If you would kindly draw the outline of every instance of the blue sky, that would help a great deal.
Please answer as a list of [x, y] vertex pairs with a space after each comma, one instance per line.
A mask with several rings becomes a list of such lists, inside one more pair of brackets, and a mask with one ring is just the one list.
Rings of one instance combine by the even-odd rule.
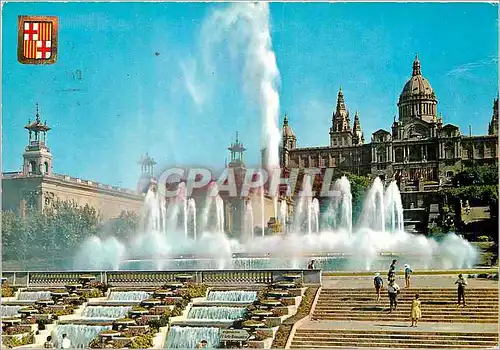
[[[162, 165], [177, 164], [223, 166], [229, 144], [238, 130], [247, 149], [246, 160], [250, 164], [258, 162], [261, 145], [261, 118], [258, 105], [244, 90], [245, 81], [242, 71], [245, 67], [243, 54], [221, 44], [212, 56], [213, 65], [209, 71], [203, 61], [205, 43], [210, 34], [203, 31], [206, 18], [215, 10], [225, 10], [227, 3], [8, 3], [3, 6], [2, 166], [4, 171], [20, 170], [27, 134], [22, 127], [34, 116], [35, 102], [39, 103], [42, 117], [53, 128], [48, 137], [56, 172], [115, 185], [134, 187], [140, 171], [137, 161], [142, 153], [148, 152]], [[439, 99], [438, 110], [443, 113], [445, 123], [456, 123], [465, 134], [470, 123], [474, 134], [485, 133], [492, 113], [492, 104], [498, 90], [498, 6], [493, 4], [433, 3], [271, 3], [270, 10], [271, 37], [279, 71], [280, 121], [287, 112], [300, 146], [328, 145], [328, 132], [339, 86], [343, 89], [347, 106], [353, 116], [357, 109], [366, 140], [379, 128], [389, 129], [397, 108], [396, 104], [400, 91], [411, 74], [414, 55], [418, 52], [423, 74], [430, 82]], [[17, 63], [17, 15], [54, 15], [59, 17], [59, 57], [56, 64], [47, 66], [30, 66]], [[75, 79], [75, 71], [81, 71], [81, 79]]]

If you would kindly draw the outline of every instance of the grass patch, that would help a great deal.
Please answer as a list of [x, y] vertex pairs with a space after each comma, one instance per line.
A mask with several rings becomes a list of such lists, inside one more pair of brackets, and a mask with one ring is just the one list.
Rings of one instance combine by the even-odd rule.
[[302, 299], [302, 301], [295, 315], [285, 320], [280, 326], [276, 334], [272, 344], [272, 348], [285, 348], [286, 343], [291, 332], [293, 326], [296, 322], [309, 315], [313, 303], [317, 292], [319, 288], [317, 287], [309, 287], [306, 291]]

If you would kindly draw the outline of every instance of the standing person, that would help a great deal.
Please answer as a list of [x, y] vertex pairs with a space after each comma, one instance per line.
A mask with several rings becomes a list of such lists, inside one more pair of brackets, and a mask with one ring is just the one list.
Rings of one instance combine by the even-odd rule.
[[62, 335], [62, 339], [61, 348], [63, 349], [67, 349], [71, 348], [71, 342], [69, 338], [68, 338], [66, 333], [65, 333], [63, 334]]
[[388, 281], [390, 284], [391, 280], [393, 282], [395, 282], [395, 273], [397, 260], [395, 259], [394, 259], [391, 264], [389, 268], [388, 275]]
[[380, 296], [381, 290], [383, 287], [383, 280], [380, 276], [380, 273], [377, 272], [375, 275], [374, 280], [374, 284], [377, 296], [377, 302], [381, 301], [380, 300]]
[[421, 302], [419, 299], [419, 294], [416, 294], [411, 306], [411, 327], [415, 326], [416, 328], [419, 319], [421, 316]]
[[50, 336], [49, 335], [46, 339], [46, 341], [43, 346], [45, 348], [54, 348], [54, 343], [52, 341], [52, 337]]
[[463, 278], [462, 274], [459, 274], [458, 277], [457, 282], [456, 280], [455, 284], [458, 284], [457, 294], [458, 296], [458, 304], [456, 305], [460, 306], [460, 303], [462, 299], [464, 308], [466, 306], [465, 295], [465, 288], [467, 285], [467, 281]]
[[309, 270], [314, 270], [315, 268], [315, 260], [313, 259], [309, 262], [308, 267]]
[[404, 268], [405, 278], [405, 288], [410, 288], [410, 283], [411, 275], [413, 272], [408, 264], [405, 264], [405, 270]]
[[394, 281], [390, 281], [388, 287], [387, 287], [390, 303], [390, 312], [395, 311], [396, 311], [397, 305], [397, 296], [400, 290], [400, 288]]

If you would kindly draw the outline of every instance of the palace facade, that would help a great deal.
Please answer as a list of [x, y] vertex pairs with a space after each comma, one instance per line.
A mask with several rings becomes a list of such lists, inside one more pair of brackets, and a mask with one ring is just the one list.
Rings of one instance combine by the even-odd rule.
[[[329, 132], [330, 144], [326, 146], [301, 148], [297, 146], [297, 138], [286, 115], [284, 119], [282, 133], [282, 166], [286, 168], [334, 168], [340, 171], [373, 177], [379, 176], [382, 180], [397, 180], [402, 193], [434, 191], [451, 183], [452, 177], [464, 167], [474, 164], [489, 164], [498, 162], [498, 98], [494, 99], [492, 116], [488, 129], [488, 135], [475, 136], [462, 134], [457, 126], [444, 123], [442, 114], [437, 109], [438, 99], [428, 80], [422, 75], [420, 62], [417, 56], [413, 63], [412, 75], [403, 87], [398, 103], [399, 119], [395, 117], [390, 130], [380, 129], [373, 133], [369, 143], [365, 143], [358, 112], [354, 117], [354, 122], [351, 127], [350, 113], [345, 103], [342, 89], [338, 93], [337, 104], [332, 116], [332, 124]], [[406, 207], [414, 204], [411, 198], [406, 200]]]
[[25, 127], [28, 131], [28, 143], [23, 154], [23, 165], [21, 171], [2, 173], [2, 210], [8, 210], [25, 214], [27, 210], [41, 211], [50, 206], [57, 200], [66, 201], [73, 201], [80, 206], [87, 204], [95, 208], [103, 219], [108, 219], [118, 217], [122, 211], [132, 211], [139, 213], [142, 206], [143, 196], [140, 192], [103, 184], [93, 181], [72, 177], [68, 175], [57, 174], [53, 172], [53, 156], [47, 144], [47, 133], [51, 128], [45, 123], [41, 123], [38, 106], [34, 122], [29, 121]]

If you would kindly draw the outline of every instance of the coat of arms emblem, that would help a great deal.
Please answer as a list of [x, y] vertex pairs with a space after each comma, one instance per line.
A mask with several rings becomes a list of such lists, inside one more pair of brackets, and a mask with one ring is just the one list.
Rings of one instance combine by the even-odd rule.
[[57, 17], [51, 16], [19, 16], [18, 21], [18, 62], [25, 64], [52, 64], [56, 62], [57, 58], [57, 41], [58, 21]]

